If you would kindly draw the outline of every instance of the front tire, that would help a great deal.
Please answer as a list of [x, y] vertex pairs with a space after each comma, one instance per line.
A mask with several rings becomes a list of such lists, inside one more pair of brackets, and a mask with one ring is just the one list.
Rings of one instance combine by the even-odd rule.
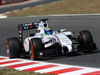
[[84, 31], [79, 32], [78, 39], [79, 45], [79, 49], [83, 50], [84, 53], [89, 52], [94, 52], [92, 51], [97, 49], [96, 45], [93, 40], [93, 38], [91, 34], [88, 30], [84, 30]]
[[14, 37], [15, 38], [8, 38], [6, 41], [6, 45], [7, 55], [9, 58], [13, 58], [20, 57], [21, 53], [21, 47], [20, 42], [18, 38]]
[[79, 32], [78, 38], [79, 40], [79, 44], [82, 45], [91, 43], [95, 43], [93, 42], [93, 38], [91, 34], [88, 30], [84, 30], [84, 31]]
[[41, 39], [39, 38], [34, 38], [30, 40], [29, 45], [29, 51], [30, 57], [33, 61], [34, 60], [38, 59], [39, 54], [42, 49], [43, 48]]

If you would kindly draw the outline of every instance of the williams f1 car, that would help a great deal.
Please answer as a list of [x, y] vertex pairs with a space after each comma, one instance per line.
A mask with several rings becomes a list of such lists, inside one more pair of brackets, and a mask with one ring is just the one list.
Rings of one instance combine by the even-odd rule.
[[[6, 40], [6, 46], [7, 54], [9, 58], [19, 57], [26, 54], [26, 55], [28, 54], [32, 60], [35, 60], [36, 59], [45, 57], [53, 55], [66, 54], [74, 52], [92, 52], [97, 49], [96, 45], [93, 40], [93, 38], [90, 32], [87, 30], [80, 31], [76, 38], [74, 33], [69, 31], [66, 31], [66, 29], [62, 29], [58, 31], [54, 31], [50, 28], [48, 27], [48, 23], [46, 21], [49, 19], [42, 19], [38, 22], [36, 22], [21, 24], [19, 24], [18, 27], [19, 38], [15, 37], [9, 38]], [[29, 29], [36, 29], [36, 32], [31, 34], [30, 35], [30, 36], [25, 38], [24, 40], [23, 37], [23, 31], [27, 30], [31, 30]]]

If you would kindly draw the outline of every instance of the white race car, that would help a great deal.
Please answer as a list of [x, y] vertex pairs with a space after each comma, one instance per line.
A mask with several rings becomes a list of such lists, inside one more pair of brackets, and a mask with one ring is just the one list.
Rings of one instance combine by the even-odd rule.
[[[87, 30], [86, 30], [79, 32], [78, 37], [76, 38], [74, 33], [69, 31], [66, 31], [66, 29], [62, 29], [59, 31], [54, 31], [48, 27], [48, 23], [45, 21], [49, 19], [42, 19], [38, 22], [37, 22], [21, 24], [18, 25], [19, 38], [14, 37], [10, 38], [9, 37], [6, 41], [6, 44], [7, 54], [9, 58], [19, 57], [23, 55], [27, 55], [28, 54], [32, 60], [35, 60], [36, 59], [45, 57], [50, 56], [62, 54], [67, 54], [73, 52], [92, 52], [97, 49], [96, 45], [93, 40], [91, 33]], [[23, 40], [23, 31], [25, 30], [29, 30], [31, 29], [36, 29], [36, 33], [30, 34], [30, 36], [24, 39], [26, 40]]]

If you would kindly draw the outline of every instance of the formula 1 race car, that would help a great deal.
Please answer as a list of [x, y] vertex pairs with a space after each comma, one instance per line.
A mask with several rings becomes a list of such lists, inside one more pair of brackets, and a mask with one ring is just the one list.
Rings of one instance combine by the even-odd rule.
[[[18, 27], [19, 38], [14, 37], [10, 38], [9, 37], [6, 41], [6, 46], [7, 54], [9, 58], [19, 57], [26, 54], [26, 55], [28, 54], [32, 60], [49, 56], [62, 54], [66, 54], [74, 52], [92, 52], [97, 49], [96, 45], [93, 40], [91, 33], [87, 30], [82, 31], [77, 35], [77, 39], [74, 34], [75, 33], [68, 31], [64, 31], [67, 29], [62, 29], [58, 31], [54, 31], [50, 28], [48, 27], [48, 23], [46, 21], [49, 19], [42, 19], [38, 22], [36, 22], [21, 24], [19, 24]], [[31, 30], [29, 29], [36, 29], [36, 33], [30, 34], [30, 36], [24, 39], [23, 38], [23, 31], [27, 30]]]

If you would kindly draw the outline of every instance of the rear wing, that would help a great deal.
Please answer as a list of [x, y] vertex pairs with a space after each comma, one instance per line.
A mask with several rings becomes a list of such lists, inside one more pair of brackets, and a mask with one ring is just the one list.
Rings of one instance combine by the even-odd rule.
[[32, 23], [19, 24], [18, 27], [18, 31], [19, 39], [21, 42], [22, 45], [23, 41], [23, 31], [27, 30], [34, 29], [38, 28], [38, 22], [34, 22]]
[[20, 24], [17, 26], [21, 28], [21, 30], [27, 30], [34, 29], [38, 28], [38, 22], [33, 22], [35, 23], [30, 23]]

